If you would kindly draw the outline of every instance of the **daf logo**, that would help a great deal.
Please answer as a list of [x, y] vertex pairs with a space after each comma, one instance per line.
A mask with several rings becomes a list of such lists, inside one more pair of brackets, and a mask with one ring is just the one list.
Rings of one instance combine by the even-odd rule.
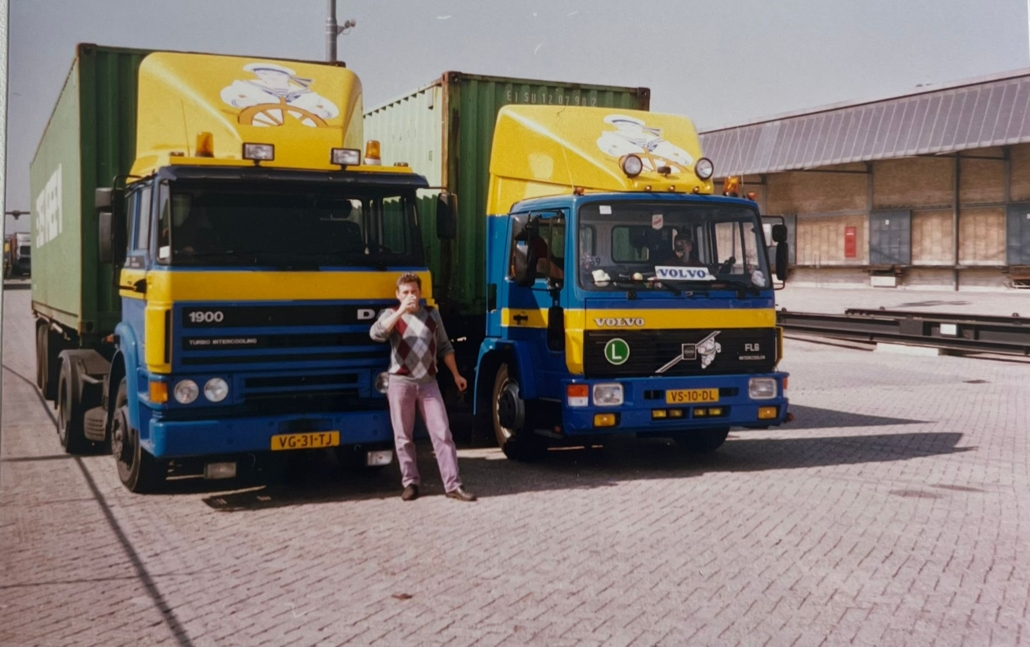
[[715, 331], [696, 343], [684, 343], [681, 347], [681, 354], [657, 370], [655, 374], [661, 374], [669, 370], [682, 361], [692, 361], [701, 358], [701, 368], [705, 369], [713, 362], [715, 358], [722, 350], [721, 344], [715, 341], [715, 337], [722, 331]]
[[357, 313], [357, 319], [360, 321], [364, 321], [374, 319], [376, 315], [376, 311], [373, 309], [358, 308]]
[[595, 318], [594, 321], [599, 328], [610, 328], [619, 327], [623, 328], [628, 327], [642, 327], [646, 324], [644, 318]]

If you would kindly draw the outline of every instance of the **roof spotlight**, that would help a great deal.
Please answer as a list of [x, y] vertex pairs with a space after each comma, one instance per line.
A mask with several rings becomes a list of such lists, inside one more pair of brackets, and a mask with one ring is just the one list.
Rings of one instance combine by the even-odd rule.
[[622, 157], [620, 161], [620, 165], [625, 174], [630, 178], [636, 177], [643, 171], [643, 163], [640, 157], [633, 154], [629, 154]]
[[714, 175], [714, 163], [708, 158], [703, 157], [698, 159], [694, 167], [696, 175], [703, 180], [708, 180]]

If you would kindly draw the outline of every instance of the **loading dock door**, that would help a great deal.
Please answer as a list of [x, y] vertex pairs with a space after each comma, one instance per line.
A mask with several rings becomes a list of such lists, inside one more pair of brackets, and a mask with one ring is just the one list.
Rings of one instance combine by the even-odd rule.
[[1007, 211], [1007, 249], [1006, 264], [1011, 265], [1030, 265], [1030, 203], [1008, 204]]
[[869, 265], [907, 265], [911, 263], [911, 211], [881, 211], [871, 213], [869, 219]]

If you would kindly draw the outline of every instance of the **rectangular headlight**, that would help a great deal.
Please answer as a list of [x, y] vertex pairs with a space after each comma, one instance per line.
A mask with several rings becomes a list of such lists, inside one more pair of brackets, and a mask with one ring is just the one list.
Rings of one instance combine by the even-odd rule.
[[261, 161], [270, 161], [274, 160], [274, 145], [268, 144], [244, 143], [242, 156], [244, 160]]
[[624, 400], [624, 394], [622, 385], [617, 383], [612, 384], [595, 384], [593, 387], [593, 400], [594, 406], [618, 406], [623, 404]]
[[765, 400], [777, 397], [777, 384], [775, 378], [750, 378], [749, 383], [749, 397], [754, 400]]
[[360, 165], [361, 161], [361, 151], [356, 149], [334, 148], [331, 151], [331, 163], [337, 165], [345, 166]]

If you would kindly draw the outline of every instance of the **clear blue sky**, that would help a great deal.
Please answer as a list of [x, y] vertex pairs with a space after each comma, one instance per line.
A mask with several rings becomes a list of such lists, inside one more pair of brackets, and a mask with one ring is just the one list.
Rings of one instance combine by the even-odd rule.
[[[732, 3], [685, 0], [390, 0], [338, 1], [338, 17], [357, 19], [358, 27], [339, 41], [340, 57], [361, 76], [369, 108], [433, 80], [446, 70], [571, 81], [651, 87], [652, 110], [688, 114], [704, 129], [842, 101], [879, 98], [911, 90], [920, 84], [938, 84], [1030, 66], [1026, 0], [741, 0]], [[29, 209], [28, 167], [79, 42], [143, 48], [189, 50], [322, 60], [326, 0], [10, 0], [10, 17], [7, 209]], [[28, 228], [24, 218], [16, 229]]]

